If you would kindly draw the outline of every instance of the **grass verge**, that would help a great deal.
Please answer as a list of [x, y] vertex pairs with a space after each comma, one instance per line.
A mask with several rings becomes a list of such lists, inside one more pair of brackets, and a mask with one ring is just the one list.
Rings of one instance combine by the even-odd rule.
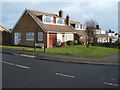
[[[70, 46], [55, 48], [50, 48], [46, 49], [46, 53], [49, 54], [56, 54], [68, 56], [85, 57], [83, 58], [102, 58], [114, 55], [115, 54], [120, 54], [120, 52], [118, 52], [120, 49], [113, 48], [109, 48], [103, 47], [92, 46], [89, 48], [85, 47], [87, 46], [81, 45], [72, 45], [74, 46]], [[0, 47], [7, 48], [22, 50], [31, 51], [33, 52], [34, 50], [34, 48], [28, 47], [12, 46], [0, 46]], [[39, 48], [38, 49], [37, 47], [36, 52], [44, 53], [43, 49]]]

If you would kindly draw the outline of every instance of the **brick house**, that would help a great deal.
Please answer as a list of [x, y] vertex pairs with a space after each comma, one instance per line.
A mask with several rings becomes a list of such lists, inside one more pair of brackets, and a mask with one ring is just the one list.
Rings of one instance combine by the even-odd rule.
[[44, 43], [46, 48], [56, 47], [58, 42], [65, 43], [68, 41], [74, 41], [74, 35], [75, 31], [70, 27], [70, 18], [68, 14], [65, 19], [64, 17], [63, 19], [63, 11], [60, 10], [59, 13], [59, 15], [55, 14], [47, 13], [33, 10], [27, 9], [25, 9], [25, 10], [18, 21], [14, 27], [12, 31], [13, 43], [15, 45], [29, 46], [33, 46], [36, 44], [34, 43], [39, 43], [43, 44]]
[[[49, 48], [58, 46], [63, 44], [65, 45], [67, 41], [74, 41], [76, 45], [77, 44], [81, 44], [85, 45], [87, 42], [87, 36], [86, 29], [86, 25], [79, 23], [81, 22], [75, 21], [71, 21], [69, 15], [66, 16], [66, 18], [63, 18], [63, 12], [64, 11], [60, 10], [58, 15], [56, 14], [47, 13], [33, 10], [27, 9], [25, 9], [25, 10], [18, 21], [15, 25], [12, 31], [12, 40], [14, 45], [29, 46], [35, 46], [36, 43], [40, 44], [44, 44], [46, 48]], [[101, 30], [103, 29], [99, 28], [99, 25], [96, 25], [95, 30], [96, 28], [96, 35], [97, 43], [111, 43], [109, 42], [116, 43], [114, 42], [118, 40], [114, 37], [114, 35], [107, 32], [106, 30]]]
[[9, 30], [0, 25], [0, 45], [11, 45], [12, 43], [12, 35]]

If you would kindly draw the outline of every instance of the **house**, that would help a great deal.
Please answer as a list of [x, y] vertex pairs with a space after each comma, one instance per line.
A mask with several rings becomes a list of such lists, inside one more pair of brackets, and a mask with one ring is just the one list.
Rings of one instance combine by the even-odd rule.
[[81, 22], [74, 21], [70, 21], [70, 24], [73, 28], [76, 33], [74, 33], [74, 39], [76, 44], [86, 44], [87, 35], [85, 29], [86, 31], [86, 25], [79, 23]]
[[[79, 22], [75, 21], [71, 21], [71, 25], [74, 29], [75, 32], [76, 30], [75, 36], [74, 34], [74, 38], [77, 44], [84, 44], [82, 45], [87, 44], [87, 37], [88, 37], [86, 32], [86, 28], [87, 26], [83, 24], [82, 24]], [[93, 28], [95, 28], [95, 36], [98, 44], [99, 43], [115, 43], [117, 40], [117, 38], [115, 38], [115, 34], [113, 34], [113, 31], [111, 35], [107, 33], [107, 31], [100, 28], [99, 29], [99, 25], [95, 25], [97, 26]]]
[[116, 39], [115, 36], [115, 33], [114, 35], [112, 34], [110, 35], [107, 30], [102, 30], [104, 29], [99, 28], [99, 25], [96, 25], [96, 32], [95, 32], [98, 44], [99, 43], [115, 43]]
[[97, 39], [97, 43], [108, 43], [110, 41], [110, 37], [107, 35], [106, 30], [104, 30], [100, 28], [99, 29], [99, 25], [96, 25], [96, 27], [95, 34]]
[[0, 45], [11, 45], [12, 41], [12, 35], [9, 30], [0, 25]]
[[38, 44], [44, 44], [46, 48], [49, 48], [57, 46], [57, 43], [60, 42], [63, 44], [66, 44], [67, 41], [74, 41], [74, 33], [76, 33], [70, 26], [70, 17], [68, 14], [65, 19], [64, 17], [63, 19], [63, 11], [61, 10], [59, 11], [59, 15], [55, 14], [47, 13], [34, 10], [26, 9], [25, 10], [18, 21], [17, 22], [13, 28], [12, 32], [13, 42], [14, 45], [29, 46], [35, 46], [36, 42]]
[[117, 35], [114, 31], [108, 30], [110, 31], [106, 31], [108, 36], [109, 36], [111, 40], [110, 43], [115, 43], [118, 39], [118, 33]]
[[[64, 45], [69, 41], [74, 41], [76, 45], [77, 44], [83, 44], [83, 45], [87, 44], [87, 39], [88, 37], [86, 32], [86, 28], [87, 26], [77, 21], [74, 21], [70, 20], [70, 16], [68, 14], [64, 19], [64, 15], [62, 10], [59, 11], [58, 15], [56, 14], [49, 13], [37, 11], [35, 10], [25, 9], [25, 10], [13, 28], [12, 33], [12, 40], [14, 45], [29, 46], [41, 45], [41, 47], [46, 46], [44, 47], [49, 48]], [[115, 43], [117, 40], [115, 36], [116, 35], [112, 33], [114, 32], [109, 32], [100, 28], [99, 29], [99, 25], [96, 25], [95, 29], [96, 29], [95, 35], [97, 40], [97, 43]]]

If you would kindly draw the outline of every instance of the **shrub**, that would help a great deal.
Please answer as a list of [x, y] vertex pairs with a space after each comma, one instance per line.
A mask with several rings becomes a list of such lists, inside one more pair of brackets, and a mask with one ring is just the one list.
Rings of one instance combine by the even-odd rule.
[[56, 45], [57, 47], [58, 45], [58, 47], [62, 45], [61, 39], [60, 41], [58, 38]]
[[96, 47], [97, 46], [105, 47], [116, 48], [120, 48], [120, 44], [116, 43], [97, 43]]
[[72, 41], [67, 41], [67, 45], [73, 45], [75, 43]]

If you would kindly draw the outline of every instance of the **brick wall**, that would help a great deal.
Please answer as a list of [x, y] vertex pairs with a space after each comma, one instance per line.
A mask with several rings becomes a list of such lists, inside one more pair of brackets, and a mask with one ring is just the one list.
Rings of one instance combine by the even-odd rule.
[[[21, 34], [21, 38], [20, 45], [25, 46], [34, 46], [34, 43], [37, 42], [37, 32], [43, 32], [44, 40], [44, 41], [46, 45], [47, 39], [46, 40], [47, 34], [45, 33], [43, 31], [38, 25], [32, 18], [29, 14], [24, 14], [14, 29], [12, 33], [12, 40], [14, 45], [14, 33], [16, 32], [20, 32]], [[26, 32], [34, 32], [34, 41], [27, 41], [26, 38]], [[37, 43], [43, 43], [43, 41], [39, 42]]]

